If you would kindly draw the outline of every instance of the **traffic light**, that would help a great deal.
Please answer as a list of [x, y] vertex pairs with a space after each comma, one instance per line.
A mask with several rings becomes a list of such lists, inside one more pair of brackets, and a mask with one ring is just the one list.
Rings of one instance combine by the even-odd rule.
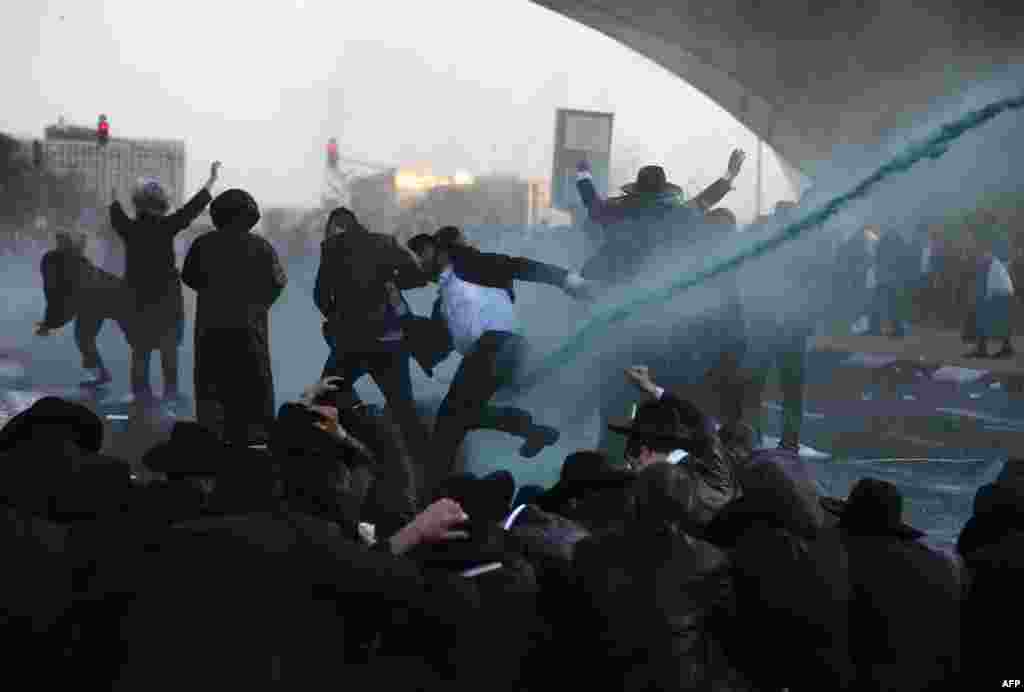
[[106, 115], [100, 114], [97, 129], [97, 141], [100, 146], [105, 146], [109, 140], [109, 123]]
[[330, 138], [327, 147], [327, 163], [330, 168], [337, 168], [339, 159], [337, 143], [335, 138]]
[[32, 145], [33, 157], [33, 164], [38, 169], [44, 167], [44, 153], [42, 143], [38, 140], [34, 140]]

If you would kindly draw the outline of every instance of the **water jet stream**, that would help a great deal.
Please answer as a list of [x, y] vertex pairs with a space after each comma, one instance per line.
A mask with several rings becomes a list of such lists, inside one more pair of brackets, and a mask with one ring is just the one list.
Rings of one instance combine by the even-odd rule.
[[654, 290], [641, 297], [614, 307], [593, 318], [560, 347], [538, 361], [517, 385], [520, 391], [534, 387], [573, 361], [578, 354], [585, 351], [589, 340], [643, 308], [667, 302], [679, 294], [796, 239], [809, 230], [821, 226], [850, 204], [867, 196], [870, 191], [891, 176], [907, 171], [923, 160], [942, 158], [953, 142], [968, 132], [980, 127], [1004, 112], [1024, 108], [1024, 95], [1000, 100], [979, 109], [971, 111], [955, 121], [943, 125], [933, 134], [919, 143], [909, 145], [906, 150], [880, 166], [848, 192], [833, 198], [813, 212], [786, 226], [772, 236], [759, 241], [743, 251], [713, 266]]

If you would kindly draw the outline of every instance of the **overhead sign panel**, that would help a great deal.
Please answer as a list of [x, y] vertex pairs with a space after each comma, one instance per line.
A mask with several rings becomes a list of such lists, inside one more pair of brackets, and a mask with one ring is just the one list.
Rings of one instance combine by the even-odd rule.
[[578, 207], [580, 202], [576, 187], [576, 166], [580, 160], [585, 159], [590, 163], [595, 187], [601, 196], [607, 196], [609, 182], [611, 142], [614, 115], [610, 113], [564, 109], [558, 109], [556, 113], [556, 126], [551, 198], [552, 207], [564, 210], [570, 210]]

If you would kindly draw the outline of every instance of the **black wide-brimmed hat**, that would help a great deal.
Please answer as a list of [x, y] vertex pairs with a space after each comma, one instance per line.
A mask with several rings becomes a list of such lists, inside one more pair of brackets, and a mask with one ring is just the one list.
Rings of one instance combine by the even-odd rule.
[[708, 436], [705, 417], [691, 404], [683, 403], [688, 408], [685, 412], [679, 407], [664, 401], [647, 401], [639, 407], [635, 418], [613, 418], [609, 420], [608, 429], [626, 435], [678, 444], [682, 448], [690, 452], [707, 443]]
[[210, 206], [210, 215], [215, 226], [220, 229], [230, 226], [245, 231], [252, 229], [261, 218], [258, 205], [249, 193], [241, 189], [233, 188], [222, 193], [213, 200]]
[[0, 452], [6, 451], [21, 443], [30, 441], [35, 437], [34, 430], [38, 433], [38, 426], [47, 425], [66, 425], [72, 432], [71, 441], [87, 452], [98, 453], [101, 449], [104, 435], [103, 422], [93, 411], [81, 404], [50, 396], [40, 399], [28, 408], [10, 419], [0, 432]]
[[226, 471], [232, 456], [228, 454], [228, 447], [217, 434], [195, 421], [179, 421], [174, 424], [169, 440], [156, 444], [143, 455], [142, 462], [145, 467], [152, 471], [178, 477], [210, 477], [218, 475]]
[[839, 526], [853, 533], [872, 535], [892, 535], [911, 540], [923, 537], [926, 533], [908, 525], [902, 521], [903, 498], [898, 488], [890, 482], [872, 478], [864, 478], [857, 482], [846, 500], [835, 498], [821, 498], [822, 508], [840, 517]]
[[479, 521], [471, 516], [468, 521], [452, 527], [452, 531], [465, 531], [469, 538], [458, 538], [431, 543], [421, 543], [415, 546], [406, 553], [407, 557], [429, 567], [459, 571], [466, 570], [490, 563], [504, 563], [509, 556], [509, 551], [506, 545], [507, 535], [501, 526], [487, 521]]
[[515, 479], [509, 471], [500, 470], [479, 478], [471, 473], [462, 473], [449, 476], [442, 482], [437, 494], [437, 499], [448, 498], [457, 502], [470, 517], [474, 521], [497, 523], [502, 521], [508, 516], [515, 493]]
[[559, 481], [551, 488], [537, 498], [535, 504], [546, 512], [557, 512], [562, 509], [572, 500], [580, 498], [590, 492], [628, 487], [637, 479], [635, 472], [614, 466], [605, 454], [597, 451], [583, 450], [569, 455], [562, 465]]
[[641, 168], [638, 172], [636, 181], [622, 186], [622, 190], [628, 195], [663, 194], [678, 194], [683, 192], [682, 188], [667, 181], [665, 171], [661, 166], [649, 165]]

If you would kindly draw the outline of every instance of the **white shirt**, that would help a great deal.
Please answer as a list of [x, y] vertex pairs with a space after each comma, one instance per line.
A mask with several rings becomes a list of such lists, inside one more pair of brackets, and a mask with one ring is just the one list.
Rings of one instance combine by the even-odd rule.
[[993, 258], [987, 278], [987, 297], [990, 298], [997, 296], [1009, 296], [1014, 294], [1014, 290], [1011, 278], [1004, 264], [998, 258]]
[[455, 349], [462, 355], [466, 355], [486, 331], [521, 332], [516, 310], [508, 294], [504, 289], [487, 287], [463, 281], [454, 274], [450, 266], [439, 277], [441, 311], [447, 323]]

